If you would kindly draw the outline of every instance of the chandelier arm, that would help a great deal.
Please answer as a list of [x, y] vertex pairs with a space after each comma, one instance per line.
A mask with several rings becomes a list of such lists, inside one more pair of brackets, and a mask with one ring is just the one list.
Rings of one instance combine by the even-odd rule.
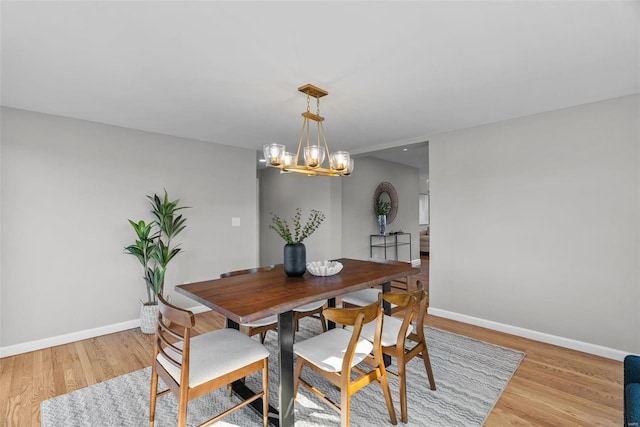
[[310, 125], [309, 120], [306, 116], [305, 118], [306, 130], [306, 146], [307, 148], [310, 147]]
[[[309, 119], [308, 115], [306, 115], [304, 119], [305, 122], [307, 127], [306, 128], [307, 133], [306, 134], [306, 147], [308, 148], [310, 145], [310, 126]], [[308, 91], [306, 92], [307, 96], [307, 114], [309, 114], [310, 112], [310, 92]]]
[[345, 175], [335, 170], [331, 170], [324, 168], [295, 167], [297, 168], [282, 168], [286, 172], [291, 172], [300, 174], [304, 174], [310, 176], [329, 176], [334, 177], [343, 176]]
[[319, 133], [318, 131], [319, 136], [318, 136], [320, 139], [320, 133], [322, 136], [322, 140], [323, 138], [326, 154], [327, 158], [328, 156], [329, 164], [329, 168], [330, 170], [334, 170], [333, 160], [332, 160], [327, 141], [326, 136], [322, 122], [318, 122]]
[[308, 119], [305, 118], [303, 121], [302, 128], [300, 134], [298, 146], [296, 154], [296, 164], [298, 164], [299, 159], [299, 155], [303, 139], [304, 134], [305, 126], [308, 122]]
[[[316, 120], [317, 126], [317, 146], [321, 148], [321, 128], [323, 133], [322, 122], [323, 121], [319, 120], [317, 122]], [[319, 118], [320, 116], [320, 96], [316, 96], [316, 114]], [[326, 155], [328, 158], [329, 156], [328, 162], [329, 160], [330, 169], [332, 169], [330, 155], [327, 150]], [[325, 145], [326, 147], [326, 138], [324, 138]]]

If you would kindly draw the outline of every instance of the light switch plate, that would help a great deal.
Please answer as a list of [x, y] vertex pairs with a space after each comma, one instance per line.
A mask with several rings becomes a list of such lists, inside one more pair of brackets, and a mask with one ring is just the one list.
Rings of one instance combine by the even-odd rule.
[[231, 225], [234, 227], [239, 227], [241, 224], [240, 218], [238, 217], [232, 217], [232, 221]]

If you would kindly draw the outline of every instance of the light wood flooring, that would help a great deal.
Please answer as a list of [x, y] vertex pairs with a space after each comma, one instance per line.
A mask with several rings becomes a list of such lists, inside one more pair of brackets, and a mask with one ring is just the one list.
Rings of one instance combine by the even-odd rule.
[[[615, 361], [466, 324], [428, 315], [425, 324], [438, 328], [526, 352], [526, 356], [486, 421], [485, 426], [622, 426], [622, 363]], [[39, 406], [41, 401], [62, 394], [149, 366], [152, 355], [152, 337], [141, 333], [138, 328], [117, 333], [0, 359], [0, 426], [40, 426]], [[222, 326], [222, 316], [209, 312], [197, 315], [196, 331], [203, 332]], [[428, 285], [428, 257], [422, 257], [423, 273], [414, 277]]]

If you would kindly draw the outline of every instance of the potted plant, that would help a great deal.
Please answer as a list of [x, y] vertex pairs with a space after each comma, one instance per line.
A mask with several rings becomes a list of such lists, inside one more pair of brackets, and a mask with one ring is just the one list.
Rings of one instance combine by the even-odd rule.
[[386, 221], [387, 215], [391, 209], [391, 202], [386, 200], [378, 199], [375, 206], [375, 212], [378, 218], [379, 232], [380, 236], [386, 234]]
[[306, 223], [302, 227], [301, 220], [302, 213], [301, 208], [297, 208], [296, 213], [292, 219], [293, 227], [293, 234], [287, 220], [282, 220], [278, 215], [271, 213], [272, 217], [272, 222], [269, 227], [277, 232], [280, 237], [284, 239], [286, 243], [284, 249], [284, 270], [287, 275], [291, 277], [302, 276], [306, 270], [306, 249], [302, 241], [313, 233], [318, 228], [325, 218], [324, 214], [318, 210], [312, 209]]
[[156, 194], [152, 196], [146, 195], [152, 208], [151, 212], [154, 219], [148, 223], [143, 220], [136, 222], [128, 220], [135, 232], [137, 237], [135, 243], [124, 248], [126, 253], [135, 256], [143, 267], [143, 278], [146, 284], [147, 296], [147, 301], [142, 303], [140, 315], [142, 332], [150, 334], [155, 332], [158, 311], [157, 304], [157, 295], [163, 295], [165, 274], [168, 263], [182, 250], [178, 245], [172, 245], [172, 241], [186, 226], [186, 218], [176, 212], [188, 207], [178, 205], [179, 198], [170, 202], [166, 189], [162, 198]]

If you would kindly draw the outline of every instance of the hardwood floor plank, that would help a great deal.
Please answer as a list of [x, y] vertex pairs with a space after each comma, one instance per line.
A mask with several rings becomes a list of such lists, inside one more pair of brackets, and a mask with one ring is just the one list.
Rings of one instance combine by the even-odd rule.
[[32, 388], [31, 399], [29, 405], [31, 413], [31, 425], [39, 424], [39, 411], [35, 409], [44, 398], [44, 385], [46, 380], [43, 373], [45, 368], [44, 364], [44, 360], [46, 352], [34, 352], [34, 362], [32, 366], [31, 379], [31, 390]]
[[93, 384], [97, 383], [94, 373], [93, 367], [87, 353], [84, 343], [81, 341], [74, 343], [74, 349], [78, 355], [78, 359], [80, 363], [85, 380], [85, 382], [89, 384]]
[[523, 418], [513, 411], [511, 410], [506, 410], [502, 408], [497, 407], [493, 409], [493, 410], [485, 423], [485, 426], [496, 426], [505, 427], [509, 426], [528, 427], [536, 427], [541, 426], [541, 424], [537, 424], [529, 420]]
[[16, 370], [15, 362], [20, 356], [13, 356], [1, 359], [0, 360], [0, 414], [2, 417], [1, 421], [8, 424], [8, 420], [12, 420], [12, 406], [15, 402], [11, 401], [15, 398], [11, 390], [11, 383], [13, 374]]

